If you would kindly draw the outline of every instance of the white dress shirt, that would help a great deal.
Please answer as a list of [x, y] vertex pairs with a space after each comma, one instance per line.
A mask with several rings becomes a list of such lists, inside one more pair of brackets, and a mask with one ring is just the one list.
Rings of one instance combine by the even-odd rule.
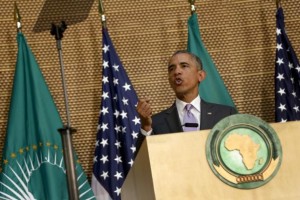
[[[200, 130], [200, 121], [201, 117], [200, 116], [201, 112], [201, 108], [200, 103], [201, 105], [201, 99], [199, 95], [189, 104], [191, 104], [193, 105], [193, 109], [192, 107], [191, 111], [196, 118], [198, 122], [198, 125], [197, 130]], [[176, 104], [177, 109], [181, 125], [183, 124], [184, 109], [187, 103], [176, 98], [175, 104]], [[148, 136], [152, 134], [152, 129], [149, 131], [148, 132], [142, 129], [141, 128], [141, 132], [144, 136]]]
[[176, 98], [176, 105], [179, 117], [181, 124], [182, 125], [183, 125], [183, 121], [184, 111], [185, 113], [184, 109], [187, 104], [191, 104], [194, 106], [191, 109], [192, 114], [194, 115], [197, 120], [198, 125], [197, 130], [200, 130], [200, 119], [201, 109], [200, 105], [201, 101], [199, 94], [191, 103], [187, 103]]

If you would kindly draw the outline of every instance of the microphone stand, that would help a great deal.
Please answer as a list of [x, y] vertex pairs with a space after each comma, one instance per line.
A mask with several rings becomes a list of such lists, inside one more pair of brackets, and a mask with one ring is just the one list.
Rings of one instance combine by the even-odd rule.
[[64, 69], [62, 55], [62, 49], [61, 40], [63, 37], [63, 33], [67, 28], [67, 24], [63, 21], [62, 21], [60, 26], [56, 26], [55, 24], [52, 24], [51, 31], [50, 30], [51, 35], [54, 35], [57, 43], [57, 47], [59, 54], [59, 59], [61, 68], [61, 72], [64, 94], [67, 119], [67, 125], [64, 125], [64, 127], [57, 130], [61, 133], [63, 145], [63, 151], [67, 177], [68, 189], [69, 199], [75, 200], [79, 199], [77, 182], [74, 159], [73, 154], [72, 141], [71, 134], [77, 131], [71, 127], [70, 124], [70, 117], [68, 105], [68, 99], [64, 74]]

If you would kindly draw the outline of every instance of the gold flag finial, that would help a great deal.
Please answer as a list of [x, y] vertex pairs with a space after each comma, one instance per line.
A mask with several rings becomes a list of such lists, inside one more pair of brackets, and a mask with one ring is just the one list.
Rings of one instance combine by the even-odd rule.
[[191, 14], [193, 14], [196, 10], [195, 4], [195, 0], [189, 0], [190, 5], [191, 7], [190, 6], [191, 10]]
[[15, 1], [14, 6], [14, 20], [16, 24], [18, 32], [22, 31], [21, 30], [21, 18], [18, 7], [17, 8], [17, 4]]
[[281, 0], [276, 0], [276, 2], [277, 10], [280, 6], [281, 8]]
[[103, 28], [106, 28], [106, 19], [105, 15], [104, 8], [102, 1], [103, 0], [99, 0], [99, 6], [98, 4], [99, 13], [101, 17], [102, 25]]

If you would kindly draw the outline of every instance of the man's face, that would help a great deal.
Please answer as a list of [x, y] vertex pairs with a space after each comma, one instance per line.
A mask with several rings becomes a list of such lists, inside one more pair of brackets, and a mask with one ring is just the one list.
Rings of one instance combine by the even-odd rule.
[[199, 71], [196, 65], [196, 61], [188, 54], [184, 53], [179, 53], [172, 57], [171, 58], [169, 62], [168, 68], [169, 82], [176, 95], [179, 99], [183, 99], [189, 97], [193, 97], [193, 98], [198, 95], [198, 85], [203, 78], [204, 78], [203, 71]]

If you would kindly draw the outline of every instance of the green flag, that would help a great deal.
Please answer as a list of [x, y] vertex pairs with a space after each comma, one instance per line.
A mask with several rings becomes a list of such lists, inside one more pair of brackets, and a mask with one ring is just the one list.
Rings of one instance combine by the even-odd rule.
[[201, 60], [203, 64], [203, 67], [207, 75], [204, 81], [200, 83], [199, 92], [204, 100], [211, 102], [235, 107], [232, 99], [229, 93], [210, 56], [203, 43], [199, 29], [197, 14], [193, 13], [188, 20], [188, 46], [187, 50], [192, 53], [198, 56]]
[[[7, 128], [6, 140], [3, 152], [2, 171], [0, 175], [0, 199], [31, 199], [68, 200], [68, 189], [67, 184], [66, 169], [64, 165], [61, 136], [57, 129], [63, 127], [63, 124], [52, 97], [34, 56], [27, 44], [26, 40], [22, 33], [18, 33], [17, 37], [18, 45], [18, 50], [16, 66]], [[80, 199], [93, 199], [94, 196], [86, 177], [79, 163], [76, 163], [76, 170]]]

